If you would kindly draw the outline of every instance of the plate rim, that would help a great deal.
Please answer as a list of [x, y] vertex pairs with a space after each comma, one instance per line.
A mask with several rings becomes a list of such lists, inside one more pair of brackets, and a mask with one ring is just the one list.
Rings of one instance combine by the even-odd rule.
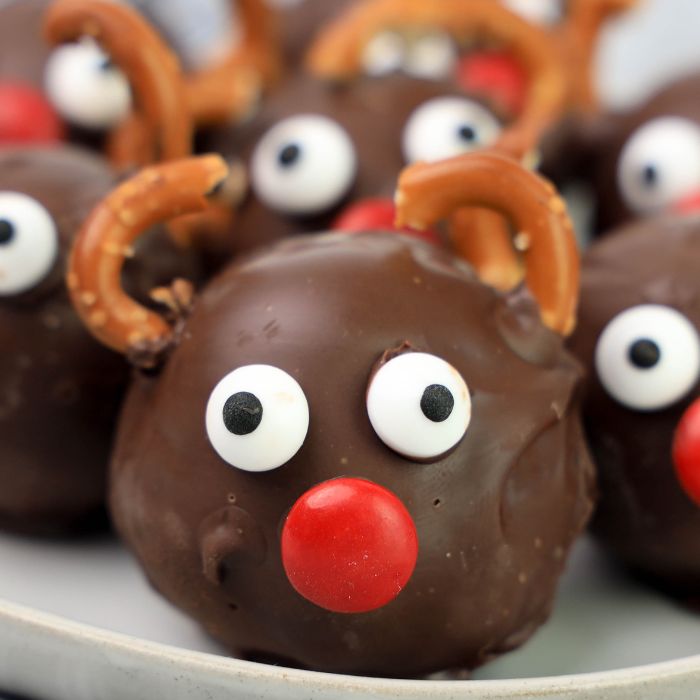
[[364, 695], [391, 692], [393, 697], [414, 696], [417, 689], [431, 697], [479, 697], [497, 694], [523, 698], [525, 691], [531, 698], [533, 693], [551, 694], [558, 691], [585, 692], [637, 687], [652, 682], [656, 684], [700, 677], [700, 654], [663, 662], [597, 672], [515, 679], [483, 680], [430, 680], [392, 679], [345, 675], [295, 669], [252, 662], [149, 640], [80, 622], [0, 598], [0, 626], [7, 622], [45, 636], [105, 647], [141, 658], [159, 659], [170, 664], [177, 662], [179, 671], [188, 670], [216, 674], [219, 679], [235, 679], [238, 684], [245, 680], [277, 684], [282, 683], [328, 691], [341, 689], [345, 692]]

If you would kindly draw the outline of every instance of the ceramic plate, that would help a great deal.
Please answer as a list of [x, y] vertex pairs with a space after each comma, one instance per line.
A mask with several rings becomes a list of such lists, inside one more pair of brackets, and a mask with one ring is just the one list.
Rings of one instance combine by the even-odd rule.
[[657, 594], [631, 582], [611, 568], [593, 544], [585, 540], [577, 546], [561, 586], [553, 617], [527, 646], [477, 671], [474, 681], [386, 681], [297, 671], [230, 659], [192, 623], [150, 589], [131, 557], [118, 543], [106, 539], [75, 543], [44, 543], [2, 535], [0, 549], [0, 683], [6, 690], [39, 698], [74, 700], [153, 698], [224, 700], [336, 698], [383, 697], [407, 700], [429, 697], [460, 698], [676, 698], [688, 700], [700, 685], [700, 655], [700, 616], [695, 616]]

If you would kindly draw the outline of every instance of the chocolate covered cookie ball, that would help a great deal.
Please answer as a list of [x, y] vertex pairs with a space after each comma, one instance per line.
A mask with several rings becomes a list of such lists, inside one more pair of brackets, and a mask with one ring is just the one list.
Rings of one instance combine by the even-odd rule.
[[634, 571], [684, 598], [700, 598], [700, 498], [697, 400], [699, 396], [700, 360], [700, 290], [697, 273], [700, 256], [700, 219], [696, 216], [670, 216], [639, 221], [615, 232], [594, 245], [584, 258], [579, 326], [572, 339], [571, 348], [587, 367], [589, 377], [584, 404], [584, 420], [592, 452], [599, 469], [600, 503], [593, 524], [594, 532], [616, 557]]
[[[64, 282], [67, 255], [76, 232], [93, 207], [118, 183], [114, 171], [100, 158], [74, 149], [58, 147], [51, 149], [5, 149], [0, 152], [0, 337], [5, 359], [0, 372], [0, 522], [0, 527], [36, 533], [55, 533], [80, 530], [102, 523], [106, 470], [119, 405], [130, 373], [113, 355], [96, 345], [86, 332], [69, 301]], [[146, 241], [137, 258], [126, 268], [125, 281], [133, 294], [146, 301], [152, 288], [169, 283], [178, 273], [196, 281], [201, 276], [195, 256], [171, 243], [163, 230]]]
[[[526, 294], [501, 295], [482, 283], [471, 268], [442, 250], [396, 233], [336, 234], [296, 237], [232, 263], [202, 292], [185, 322], [173, 330], [153, 313], [140, 319], [99, 248], [100, 243], [133, 240], [143, 220], [118, 233], [103, 224], [103, 214], [124, 196], [118, 189], [89, 219], [73, 252], [70, 276], [73, 300], [91, 331], [111, 347], [136, 357], [135, 349], [163, 357], [161, 370], [136, 376], [124, 410], [113, 458], [111, 504], [117, 526], [156, 588], [238, 656], [333, 672], [411, 677], [446, 668], [472, 668], [524, 642], [547, 617], [568, 550], [591, 513], [593, 476], [576, 411], [580, 368], [564, 350], [561, 334], [571, 328], [576, 296], [576, 253], [568, 219], [549, 205], [552, 189], [505, 157], [483, 156], [413, 170], [403, 179], [398, 199], [401, 220], [421, 229], [458, 206], [491, 206], [532, 233], [529, 282], [542, 307]], [[201, 207], [224, 173], [220, 160], [209, 158], [148, 171], [128, 184], [133, 204], [146, 196], [162, 212]], [[108, 317], [96, 326], [81, 297], [99, 282], [104, 292], [94, 306]]]

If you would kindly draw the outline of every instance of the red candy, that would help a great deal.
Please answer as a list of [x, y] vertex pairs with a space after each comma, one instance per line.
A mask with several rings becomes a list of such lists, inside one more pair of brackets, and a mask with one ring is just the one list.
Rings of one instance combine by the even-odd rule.
[[54, 143], [63, 139], [63, 129], [61, 121], [50, 104], [41, 92], [32, 87], [16, 83], [0, 83], [0, 144]]
[[678, 478], [683, 488], [691, 499], [700, 505], [700, 400], [696, 400], [687, 410], [683, 416], [676, 431], [673, 447], [673, 460]]
[[683, 214], [695, 214], [700, 212], [700, 191], [699, 191], [683, 198], [674, 205], [673, 209], [676, 213]]
[[395, 208], [393, 203], [390, 199], [368, 198], [349, 205], [334, 222], [332, 228], [339, 231], [351, 232], [363, 232], [375, 230], [381, 230], [398, 231], [416, 237], [436, 245], [440, 245], [440, 238], [434, 230], [418, 231], [408, 228], [397, 229], [394, 225], [395, 215]]
[[412, 575], [417, 560], [418, 540], [414, 523], [402, 502], [391, 492], [372, 482], [355, 478], [340, 478], [321, 483], [301, 496], [290, 511], [283, 528], [281, 545], [283, 564], [290, 583], [301, 595], [317, 605], [333, 612], [350, 613], [366, 612], [382, 607], [397, 597]]
[[467, 91], [486, 96], [493, 103], [513, 115], [520, 114], [524, 106], [528, 90], [528, 78], [522, 67], [512, 56], [490, 52], [485, 53], [474, 53], [467, 55], [459, 62], [457, 70], [457, 81]]

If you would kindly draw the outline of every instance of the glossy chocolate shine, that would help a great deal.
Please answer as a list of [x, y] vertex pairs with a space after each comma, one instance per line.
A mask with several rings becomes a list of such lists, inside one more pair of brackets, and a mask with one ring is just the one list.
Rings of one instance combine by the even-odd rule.
[[[440, 251], [394, 234], [335, 234], [292, 239], [226, 269], [201, 295], [180, 341], [159, 376], [139, 376], [128, 397], [113, 458], [111, 503], [118, 529], [137, 555], [154, 587], [192, 616], [236, 655], [335, 672], [411, 677], [446, 668], [471, 668], [525, 641], [547, 617], [569, 547], [586, 522], [592, 506], [592, 473], [576, 411], [580, 369], [562, 349], [561, 339], [543, 327], [530, 300], [501, 297], [477, 281], [470, 269]], [[280, 529], [290, 508], [307, 489], [340, 475], [368, 479], [398, 495], [417, 526], [419, 549], [416, 571], [396, 600], [368, 614], [339, 614], [325, 611], [297, 595], [285, 575], [280, 555]], [[370, 425], [365, 400], [369, 377], [381, 355], [405, 343], [448, 361], [464, 377], [472, 395], [472, 421], [465, 437], [451, 452], [426, 464], [405, 459], [382, 444]], [[274, 365], [291, 374], [301, 385], [310, 407], [310, 429], [300, 452], [280, 468], [266, 473], [246, 473], [224, 463], [208, 441], [204, 418], [209, 395], [220, 379], [237, 367], [258, 363]]]
[[[12, 296], [0, 296], [0, 341], [4, 360], [0, 369], [0, 510], [0, 526], [45, 534], [84, 528], [102, 508], [105, 498], [105, 475], [117, 411], [129, 374], [122, 359], [96, 344], [81, 324], [68, 298], [64, 281], [66, 258], [75, 233], [94, 206], [117, 184], [113, 172], [102, 159], [76, 149], [58, 147], [51, 149], [6, 149], [0, 152], [0, 190], [27, 194], [45, 207], [56, 224], [60, 241], [58, 257], [50, 273], [31, 290]], [[130, 267], [125, 278], [132, 292], [142, 299], [152, 287], [170, 280], [174, 273], [198, 275], [191, 257], [176, 251], [161, 235], [145, 241], [142, 261]]]
[[671, 454], [673, 435], [684, 411], [700, 394], [697, 386], [684, 398], [663, 411], [641, 412], [625, 408], [606, 393], [597, 375], [593, 361], [596, 343], [607, 323], [625, 309], [641, 304], [662, 304], [680, 311], [700, 330], [700, 289], [698, 285], [698, 268], [700, 264], [700, 217], [668, 217], [633, 224], [596, 244], [584, 259], [579, 327], [572, 340], [572, 349], [590, 371], [584, 406], [584, 420], [594, 458], [599, 468], [600, 504], [593, 524], [595, 533], [623, 562], [681, 595], [697, 597], [700, 590], [700, 510], [683, 491], [675, 475]]

